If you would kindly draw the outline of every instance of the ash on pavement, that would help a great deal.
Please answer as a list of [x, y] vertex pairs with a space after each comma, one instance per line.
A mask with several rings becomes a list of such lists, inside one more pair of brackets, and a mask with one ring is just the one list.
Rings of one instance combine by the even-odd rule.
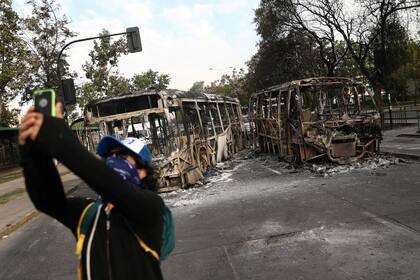
[[342, 165], [328, 162], [320, 163], [305, 163], [299, 166], [283, 161], [276, 156], [271, 154], [260, 153], [248, 150], [244, 150], [235, 155], [230, 160], [219, 163], [213, 168], [207, 171], [203, 179], [187, 189], [182, 189], [161, 195], [164, 199], [167, 205], [174, 208], [199, 204], [211, 196], [218, 195], [223, 195], [222, 191], [226, 190], [226, 184], [232, 181], [232, 174], [236, 172], [240, 167], [253, 163], [257, 163], [271, 171], [279, 175], [293, 174], [298, 173], [309, 178], [314, 176], [329, 177], [340, 174], [345, 174], [360, 171], [369, 171], [378, 176], [384, 176], [384, 170], [392, 166], [403, 164], [409, 164], [412, 162], [407, 160], [388, 155], [377, 155], [354, 162], [346, 165]]

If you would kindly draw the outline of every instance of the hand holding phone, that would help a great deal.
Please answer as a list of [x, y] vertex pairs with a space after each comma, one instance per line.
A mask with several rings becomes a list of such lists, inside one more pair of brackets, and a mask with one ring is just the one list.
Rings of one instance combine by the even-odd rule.
[[41, 90], [36, 90], [33, 95], [34, 102], [36, 111], [45, 115], [51, 116], [55, 117], [56, 115], [56, 105], [55, 107], [56, 94], [54, 90], [52, 89], [39, 89]]

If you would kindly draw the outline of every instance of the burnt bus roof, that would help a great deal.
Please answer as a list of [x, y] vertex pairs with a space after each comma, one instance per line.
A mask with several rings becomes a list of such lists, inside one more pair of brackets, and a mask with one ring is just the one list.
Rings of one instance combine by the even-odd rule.
[[199, 101], [227, 101], [237, 103], [240, 101], [236, 98], [224, 96], [220, 96], [215, 94], [203, 93], [194, 93], [186, 91], [179, 90], [173, 89], [167, 89], [159, 91], [160, 90], [152, 89], [150, 90], [136, 91], [125, 94], [110, 97], [106, 97], [94, 100], [88, 103], [86, 107], [94, 106], [102, 103], [106, 103], [110, 101], [115, 101], [125, 99], [134, 98], [139, 96], [156, 95], [169, 98], [189, 99], [193, 99]]
[[261, 90], [252, 94], [253, 97], [261, 94], [273, 91], [280, 90], [285, 90], [292, 86], [306, 87], [313, 86], [336, 86], [349, 84], [356, 85], [363, 85], [364, 83], [358, 79], [354, 79], [345, 77], [312, 77], [307, 79], [296, 80], [277, 85]]

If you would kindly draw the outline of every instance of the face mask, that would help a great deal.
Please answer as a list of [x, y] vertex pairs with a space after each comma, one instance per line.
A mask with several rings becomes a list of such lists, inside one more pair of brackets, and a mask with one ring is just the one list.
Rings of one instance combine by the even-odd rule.
[[105, 161], [105, 163], [115, 171], [126, 181], [138, 187], [142, 187], [142, 184], [137, 171], [136, 167], [131, 164], [131, 163], [124, 159], [119, 157], [108, 157]]

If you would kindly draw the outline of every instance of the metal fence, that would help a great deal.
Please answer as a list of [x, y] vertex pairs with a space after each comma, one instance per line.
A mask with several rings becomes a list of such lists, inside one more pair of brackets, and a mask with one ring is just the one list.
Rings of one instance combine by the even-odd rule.
[[0, 169], [17, 166], [19, 163], [19, 152], [17, 144], [9, 144], [3, 145], [5, 144], [0, 144]]
[[6, 128], [0, 127], [0, 169], [18, 166], [20, 158], [19, 155], [19, 151], [17, 142], [18, 128]]
[[420, 106], [408, 105], [410, 106], [401, 106], [395, 107], [391, 106], [388, 108], [384, 109], [384, 129], [392, 129], [397, 127], [406, 126], [412, 126], [417, 125], [420, 131]]
[[[6, 128], [0, 127], [0, 169], [5, 169], [18, 166], [20, 159], [19, 150], [17, 142], [18, 128]], [[87, 141], [95, 138], [90, 137], [88, 140], [87, 135], [87, 130], [73, 129], [76, 137], [90, 150], [94, 152], [96, 147], [91, 142], [87, 143]], [[88, 131], [93, 134], [98, 131], [94, 129]], [[95, 143], [99, 141], [99, 138], [97, 138]], [[99, 137], [98, 134], [94, 136]]]

